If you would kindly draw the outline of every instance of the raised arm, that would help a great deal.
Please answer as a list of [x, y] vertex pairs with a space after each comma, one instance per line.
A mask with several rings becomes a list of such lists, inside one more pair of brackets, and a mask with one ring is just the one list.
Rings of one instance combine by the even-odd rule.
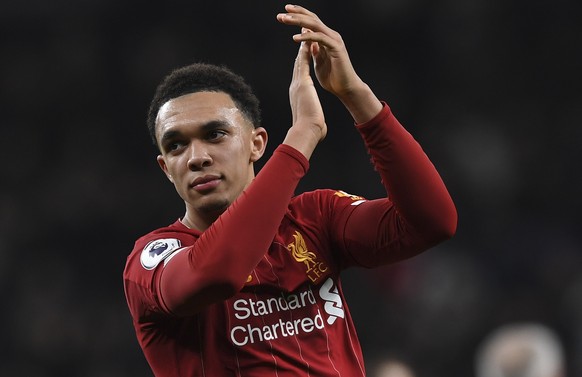
[[359, 255], [353, 255], [361, 264], [371, 266], [407, 258], [452, 236], [456, 229], [457, 216], [455, 207], [441, 178], [434, 166], [417, 142], [396, 120], [387, 104], [383, 104], [355, 71], [342, 38], [340, 34], [323, 23], [315, 13], [296, 5], [285, 5], [285, 12], [277, 15], [278, 21], [284, 24], [300, 27], [301, 33], [293, 35], [294, 40], [309, 46], [317, 79], [323, 88], [338, 97], [351, 114], [361, 133], [390, 198], [367, 202], [354, 211], [347, 223], [339, 226], [343, 231], [344, 243], [350, 251], [358, 251]]
[[292, 114], [292, 125], [289, 130], [283, 143], [293, 147], [299, 151], [308, 159], [309, 159], [317, 144], [326, 136], [327, 130], [323, 111], [312, 79], [310, 73], [310, 42], [301, 42], [300, 47], [294, 65], [292, 79], [289, 89], [289, 97]]
[[357, 124], [369, 121], [380, 112], [382, 106], [379, 100], [367, 84], [363, 82], [354, 69], [343, 40], [339, 33], [325, 25], [316, 14], [298, 5], [285, 5], [286, 13], [277, 14], [277, 20], [283, 24], [301, 27], [301, 33], [293, 35], [293, 39], [297, 42], [306, 42], [310, 49], [310, 53], [313, 59], [316, 77], [323, 88], [338, 97], [350, 113]]

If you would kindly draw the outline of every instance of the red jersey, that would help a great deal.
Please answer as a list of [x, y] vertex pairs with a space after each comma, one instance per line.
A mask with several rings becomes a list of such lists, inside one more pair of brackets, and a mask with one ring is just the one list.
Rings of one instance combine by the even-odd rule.
[[[137, 240], [134, 249], [128, 258], [124, 275], [125, 292], [139, 343], [156, 376], [279, 376], [365, 376], [364, 362], [358, 338], [341, 287], [340, 272], [350, 266], [372, 267], [408, 258], [451, 236], [456, 226], [456, 211], [440, 177], [420, 147], [391, 114], [385, 104], [382, 112], [371, 121], [358, 126], [384, 184], [391, 193], [390, 198], [370, 200], [335, 190], [316, 190], [293, 197], [293, 190], [307, 169], [307, 160], [290, 146], [281, 145], [247, 189], [212, 226], [203, 232], [189, 229], [179, 221], [150, 233]], [[178, 303], [194, 296], [198, 305], [191, 315], [178, 315], [172, 310]], [[234, 291], [224, 288], [232, 283], [238, 288]]]

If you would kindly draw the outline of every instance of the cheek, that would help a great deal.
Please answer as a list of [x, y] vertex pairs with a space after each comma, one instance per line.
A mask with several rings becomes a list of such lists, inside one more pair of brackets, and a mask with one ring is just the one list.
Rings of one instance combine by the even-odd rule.
[[184, 162], [179, 159], [175, 158], [174, 158], [169, 161], [167, 161], [167, 166], [166, 164], [167, 172], [171, 177], [172, 182], [176, 183], [181, 181], [183, 174], [183, 170], [180, 165], [184, 163]]

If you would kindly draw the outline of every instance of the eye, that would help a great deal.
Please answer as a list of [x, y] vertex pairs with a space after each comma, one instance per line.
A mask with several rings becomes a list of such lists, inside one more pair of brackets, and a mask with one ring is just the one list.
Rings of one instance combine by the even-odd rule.
[[180, 150], [184, 145], [184, 143], [179, 141], [171, 141], [173, 142], [168, 142], [165, 146], [166, 151], [169, 152], [174, 152]]
[[207, 138], [209, 140], [214, 141], [218, 140], [227, 135], [227, 134], [225, 131], [221, 130], [213, 130], [208, 133]]

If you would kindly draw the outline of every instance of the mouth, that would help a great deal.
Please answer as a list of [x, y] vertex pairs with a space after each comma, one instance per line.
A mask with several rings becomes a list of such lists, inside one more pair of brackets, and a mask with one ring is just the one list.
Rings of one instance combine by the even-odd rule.
[[199, 192], [205, 192], [210, 191], [214, 189], [219, 185], [221, 181], [221, 177], [217, 175], [207, 175], [200, 177], [196, 178], [190, 185], [190, 187]]

